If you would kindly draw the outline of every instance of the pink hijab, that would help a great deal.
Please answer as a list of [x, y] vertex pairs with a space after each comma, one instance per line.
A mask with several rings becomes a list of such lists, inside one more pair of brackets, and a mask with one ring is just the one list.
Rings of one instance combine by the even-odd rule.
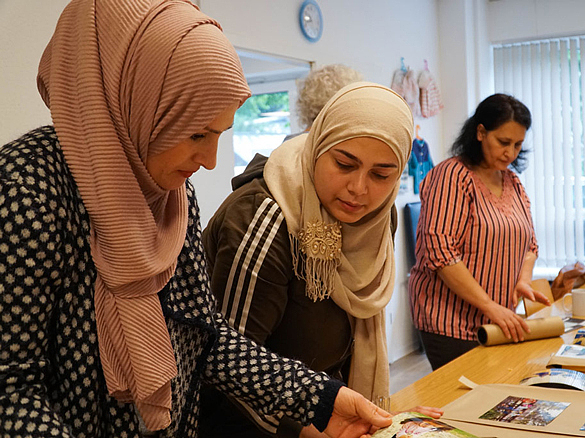
[[118, 399], [135, 403], [147, 427], [153, 431], [170, 425], [171, 392], [170, 381], [177, 373], [173, 349], [157, 294], [173, 275], [186, 234], [188, 211], [185, 187], [171, 191], [163, 190], [150, 176], [145, 165], [147, 157], [167, 150], [206, 126], [233, 102], [243, 103], [250, 94], [236, 53], [221, 31], [219, 24], [202, 13], [187, 0], [73, 0], [63, 12], [39, 65], [38, 88], [51, 113], [59, 140], [90, 217], [91, 224], [90, 237], [92, 257], [97, 269], [95, 288], [95, 308], [101, 361], [109, 393]]

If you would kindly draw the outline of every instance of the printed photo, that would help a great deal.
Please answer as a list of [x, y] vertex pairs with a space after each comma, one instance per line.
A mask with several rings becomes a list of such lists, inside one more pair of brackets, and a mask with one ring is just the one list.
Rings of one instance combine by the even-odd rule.
[[409, 412], [405, 412], [393, 416], [393, 424], [387, 428], [381, 429], [374, 434], [372, 438], [477, 438], [476, 436], [437, 420], [417, 413]]
[[573, 344], [577, 345], [581, 345], [585, 346], [585, 329], [579, 329], [575, 335], [575, 337], [573, 341]]
[[571, 357], [580, 357], [585, 358], [585, 347], [583, 346], [571, 344], [568, 344], [563, 346], [561, 350], [557, 353], [558, 356]]
[[510, 423], [537, 426], [546, 426], [565, 410], [570, 404], [570, 403], [541, 400], [530, 398], [526, 398], [509, 396], [500, 403], [479, 417], [481, 419]]

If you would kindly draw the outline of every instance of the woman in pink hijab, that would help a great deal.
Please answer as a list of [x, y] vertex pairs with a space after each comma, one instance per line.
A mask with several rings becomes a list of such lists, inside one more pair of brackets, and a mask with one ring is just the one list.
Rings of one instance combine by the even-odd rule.
[[0, 435], [5, 436], [139, 437], [149, 430], [166, 437], [192, 437], [197, 435], [199, 388], [204, 381], [241, 400], [264, 415], [285, 415], [305, 425], [311, 424], [333, 436], [359, 436], [391, 423], [389, 415], [323, 373], [314, 373], [298, 362], [276, 356], [230, 329], [216, 308], [208, 286], [196, 200], [188, 178], [202, 166], [209, 169], [215, 167], [218, 137], [232, 125], [235, 111], [250, 95], [237, 55], [215, 22], [186, 0], [73, 0], [65, 9], [39, 64], [38, 88], [52, 115], [53, 125], [35, 129], [0, 149], [0, 269], [3, 279], [0, 285]]

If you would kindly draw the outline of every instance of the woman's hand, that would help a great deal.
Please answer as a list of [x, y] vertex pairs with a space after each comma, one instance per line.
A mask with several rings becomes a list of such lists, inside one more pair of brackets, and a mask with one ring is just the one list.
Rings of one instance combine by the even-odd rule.
[[333, 438], [351, 438], [366, 437], [373, 433], [379, 428], [386, 427], [392, 424], [392, 415], [369, 401], [360, 394], [346, 387], [341, 387], [336, 397], [332, 415], [324, 432], [329, 436]]
[[515, 309], [518, 304], [518, 297], [521, 296], [530, 300], [539, 302], [548, 306], [551, 306], [550, 300], [543, 294], [533, 289], [529, 283], [523, 281], [519, 281], [516, 286], [514, 290], [513, 301], [513, 305]]
[[433, 407], [421, 406], [417, 406], [415, 407], [402, 412], [417, 412], [427, 416], [435, 419], [439, 419], [443, 414], [444, 412], [442, 409]]
[[524, 339], [524, 332], [530, 332], [529, 328], [526, 322], [522, 317], [511, 310], [492, 301], [482, 309], [484, 313], [491, 321], [499, 326], [502, 330], [507, 339], [513, 339], [514, 342], [523, 341]]

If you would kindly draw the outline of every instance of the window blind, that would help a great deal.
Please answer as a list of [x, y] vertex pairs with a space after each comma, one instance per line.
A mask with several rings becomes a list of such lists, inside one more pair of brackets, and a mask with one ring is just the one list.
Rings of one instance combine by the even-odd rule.
[[584, 236], [584, 187], [585, 183], [584, 160], [584, 135], [585, 113], [583, 102], [585, 59], [580, 55], [585, 53], [585, 36], [551, 39], [493, 46], [494, 78], [494, 91], [511, 94], [527, 105], [533, 115], [533, 123], [525, 142], [526, 147], [532, 151], [528, 156], [528, 167], [520, 176], [531, 201], [533, 218], [539, 246], [538, 267], [559, 267], [577, 260], [584, 262], [585, 243]]

